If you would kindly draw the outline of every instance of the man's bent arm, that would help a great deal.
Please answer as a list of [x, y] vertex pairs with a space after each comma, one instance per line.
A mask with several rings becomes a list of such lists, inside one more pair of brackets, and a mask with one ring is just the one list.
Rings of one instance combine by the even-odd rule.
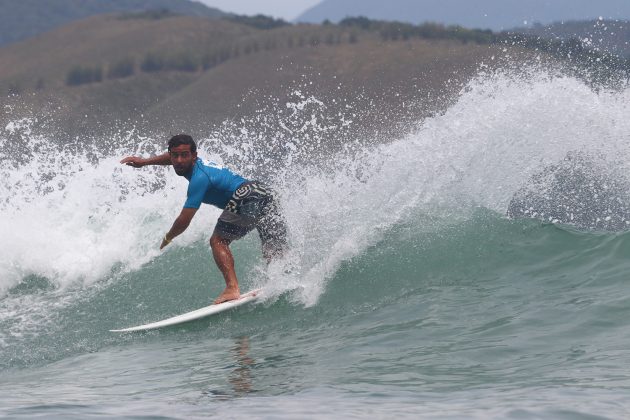
[[174, 238], [182, 233], [186, 230], [195, 214], [198, 209], [192, 208], [183, 208], [180, 214], [175, 221], [169, 231], [165, 236], [162, 241], [160, 248], [161, 249], [170, 243]]
[[164, 153], [164, 154], [148, 158], [144, 158], [133, 156], [127, 157], [123, 159], [120, 163], [137, 168], [148, 165], [172, 165], [171, 159], [169, 153]]

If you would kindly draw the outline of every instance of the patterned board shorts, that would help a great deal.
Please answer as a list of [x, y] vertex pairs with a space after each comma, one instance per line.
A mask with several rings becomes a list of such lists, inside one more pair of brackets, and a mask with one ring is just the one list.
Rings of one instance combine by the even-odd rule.
[[265, 252], [274, 255], [283, 254], [287, 245], [287, 232], [284, 220], [280, 213], [271, 191], [259, 182], [254, 181], [244, 183], [236, 190], [226, 206], [215, 227], [215, 233], [228, 240], [238, 240], [255, 228], [258, 232]]

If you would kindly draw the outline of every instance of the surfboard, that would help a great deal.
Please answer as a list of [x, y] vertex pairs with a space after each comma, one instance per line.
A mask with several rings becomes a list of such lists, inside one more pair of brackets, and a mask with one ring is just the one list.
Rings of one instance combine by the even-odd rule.
[[230, 301], [219, 304], [214, 304], [183, 314], [159, 321], [139, 326], [121, 329], [110, 330], [110, 332], [125, 332], [144, 331], [157, 329], [180, 324], [203, 318], [229, 310], [253, 301], [260, 297], [262, 289], [255, 289], [244, 294], [237, 300]]

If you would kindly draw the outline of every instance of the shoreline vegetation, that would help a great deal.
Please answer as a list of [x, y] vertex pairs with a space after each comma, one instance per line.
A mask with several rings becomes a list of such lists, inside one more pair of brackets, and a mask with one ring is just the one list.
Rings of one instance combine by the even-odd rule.
[[[271, 30], [295, 25], [279, 19], [259, 15], [255, 16], [235, 16], [222, 19], [264, 31], [254, 37], [248, 37], [210, 46], [204, 51], [183, 50], [179, 51], [149, 51], [141, 57], [125, 57], [113, 63], [77, 65], [68, 71], [66, 81], [68, 86], [102, 82], [105, 78], [112, 79], [130, 77], [138, 72], [151, 73], [165, 71], [197, 72], [209, 70], [231, 59], [270, 50], [317, 47], [323, 45], [357, 44], [364, 35], [377, 35], [382, 43], [408, 41], [412, 39], [457, 41], [463, 44], [519, 46], [537, 52], [541, 52], [598, 74], [600, 78], [613, 72], [630, 73], [630, 59], [612, 53], [598, 51], [585, 45], [579, 38], [553, 39], [509, 31], [497, 33], [490, 30], [470, 29], [433, 23], [416, 25], [398, 22], [372, 20], [363, 17], [347, 18], [335, 25], [326, 20], [322, 25], [307, 25], [318, 29], [296, 34], [276, 33]], [[179, 16], [167, 10], [122, 14], [118, 19], [162, 19]]]
[[[360, 43], [363, 37], [377, 38], [381, 43], [410, 41], [416, 39], [431, 41], [456, 41], [464, 44], [516, 46], [548, 55], [596, 73], [601, 77], [616, 72], [630, 73], [630, 59], [591, 47], [576, 37], [558, 39], [511, 31], [501, 32], [444, 25], [430, 22], [418, 25], [399, 22], [374, 20], [363, 17], [352, 17], [344, 19], [337, 24], [325, 21], [320, 25], [306, 24], [294, 24], [262, 15], [250, 16], [232, 15], [218, 19], [255, 29], [256, 33], [208, 43], [201, 50], [185, 49], [169, 50], [153, 49], [140, 54], [118, 58], [114, 61], [102, 60], [91, 63], [76, 63], [65, 72], [65, 84], [69, 87], [130, 77], [140, 73], [152, 73], [174, 71], [193, 73], [207, 71], [230, 60], [265, 51]], [[129, 12], [119, 14], [114, 17], [122, 21], [145, 20], [162, 20], [184, 16], [166, 9]], [[39, 77], [30, 84], [13, 82], [5, 91], [9, 96], [32, 90], [41, 91], [45, 86], [44, 78]]]

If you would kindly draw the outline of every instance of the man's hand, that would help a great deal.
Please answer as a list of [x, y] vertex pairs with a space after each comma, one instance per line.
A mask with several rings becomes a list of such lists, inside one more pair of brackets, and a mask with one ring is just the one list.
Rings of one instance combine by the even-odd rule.
[[125, 158], [121, 160], [120, 164], [125, 164], [132, 167], [137, 168], [143, 167], [145, 164], [145, 159], [144, 159], [140, 157], [131, 156]]
[[168, 240], [167, 236], [165, 236], [162, 241], [160, 248], [160, 250], [161, 250], [169, 244], [171, 243], [171, 240]]
[[183, 208], [180, 214], [175, 221], [173, 225], [169, 231], [164, 237], [161, 244], [160, 249], [162, 249], [168, 245], [173, 239], [185, 231], [189, 225], [197, 210], [198, 209], [192, 208]]

